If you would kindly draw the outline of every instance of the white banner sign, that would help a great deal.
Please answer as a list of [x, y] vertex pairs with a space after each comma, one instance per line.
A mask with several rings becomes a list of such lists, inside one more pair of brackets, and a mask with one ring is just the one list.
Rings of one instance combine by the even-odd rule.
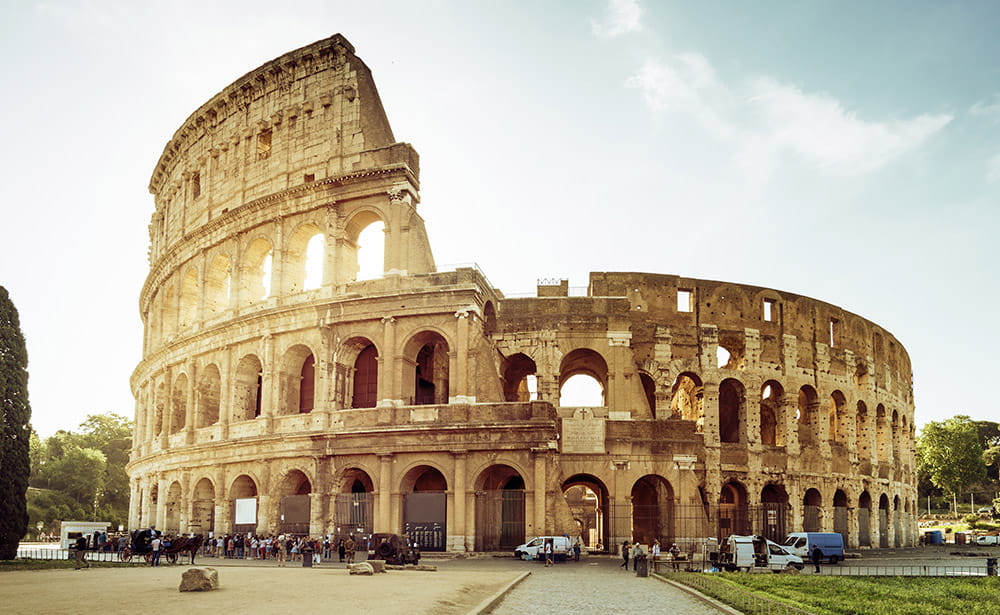
[[235, 499], [235, 524], [256, 524], [257, 520], [257, 498]]

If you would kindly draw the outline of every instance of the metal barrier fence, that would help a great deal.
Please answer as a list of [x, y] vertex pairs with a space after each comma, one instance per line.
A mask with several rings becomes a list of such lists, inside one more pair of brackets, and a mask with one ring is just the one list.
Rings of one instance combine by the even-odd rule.
[[[75, 549], [19, 547], [17, 551], [17, 559], [43, 559], [52, 560], [56, 559], [69, 560], [75, 559]], [[86, 558], [90, 561], [104, 561], [109, 562], [113, 561], [117, 562], [121, 560], [118, 552], [88, 550]]]
[[727, 584], [709, 574], [674, 572], [659, 574], [665, 578], [692, 587], [705, 594], [713, 597], [749, 615], [813, 615], [811, 612], [784, 604], [759, 595], [744, 589]]
[[[996, 576], [996, 563], [992, 567], [987, 563], [980, 565], [970, 565], [964, 566], [942, 565], [877, 566], [851, 565], [831, 566], [823, 565], [819, 574], [833, 576], [871, 576], [875, 577], [894, 576], [937, 577], [972, 576]], [[813, 565], [806, 561], [807, 571]]]

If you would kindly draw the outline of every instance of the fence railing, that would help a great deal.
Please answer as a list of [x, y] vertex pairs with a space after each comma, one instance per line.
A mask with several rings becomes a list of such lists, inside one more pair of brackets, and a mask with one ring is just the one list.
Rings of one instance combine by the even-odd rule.
[[677, 572], [659, 573], [662, 577], [694, 588], [702, 593], [717, 599], [739, 610], [748, 615], [813, 615], [811, 612], [784, 604], [759, 595], [745, 589], [727, 584], [710, 574]]
[[[25, 559], [70, 560], [75, 558], [75, 549], [20, 547], [17, 551], [17, 559]], [[110, 551], [100, 551], [88, 550], [86, 556], [89, 561], [121, 561], [118, 552]]]

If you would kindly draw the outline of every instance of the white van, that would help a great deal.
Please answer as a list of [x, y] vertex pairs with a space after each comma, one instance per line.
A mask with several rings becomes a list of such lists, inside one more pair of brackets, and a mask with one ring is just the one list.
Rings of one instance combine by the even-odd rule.
[[833, 565], [844, 559], [844, 543], [842, 535], [838, 533], [812, 532], [795, 532], [788, 534], [783, 544], [786, 550], [805, 559], [810, 559], [813, 548], [819, 546], [823, 556]]
[[556, 561], [565, 561], [572, 546], [570, 540], [565, 536], [542, 536], [534, 538], [526, 543], [515, 548], [514, 553], [515, 558], [526, 560], [544, 560], [544, 552], [543, 548], [546, 540], [551, 539], [553, 542], [553, 559]]
[[779, 572], [791, 566], [801, 571], [804, 565], [802, 558], [787, 551], [781, 546], [761, 536], [749, 536], [731, 535], [723, 545], [725, 550], [715, 553], [710, 553], [710, 559], [716, 567], [722, 570], [732, 571], [743, 570], [750, 571], [763, 569]]

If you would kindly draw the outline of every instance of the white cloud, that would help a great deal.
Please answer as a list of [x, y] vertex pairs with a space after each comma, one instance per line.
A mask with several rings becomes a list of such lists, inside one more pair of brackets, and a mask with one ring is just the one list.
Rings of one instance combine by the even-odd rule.
[[1000, 94], [995, 94], [991, 101], [980, 101], [971, 106], [969, 110], [970, 115], [975, 116], [990, 117], [996, 121], [1000, 121]]
[[684, 53], [665, 61], [648, 59], [626, 84], [641, 91], [647, 106], [662, 117], [671, 114], [691, 116], [715, 138], [732, 142], [736, 160], [741, 166], [762, 170], [774, 169], [777, 155], [787, 154], [834, 175], [856, 175], [877, 169], [898, 157], [919, 147], [954, 118], [949, 114], [923, 114], [912, 118], [875, 121], [862, 119], [829, 94], [808, 93], [793, 85], [782, 83], [770, 77], [748, 79], [731, 86], [721, 81], [708, 60], [698, 53]]
[[987, 167], [987, 180], [991, 183], [1000, 182], [1000, 154], [996, 154], [988, 160]]
[[642, 30], [641, 17], [643, 12], [637, 0], [609, 0], [604, 22], [591, 21], [593, 33], [603, 38], [611, 38], [631, 32], [637, 32]]

